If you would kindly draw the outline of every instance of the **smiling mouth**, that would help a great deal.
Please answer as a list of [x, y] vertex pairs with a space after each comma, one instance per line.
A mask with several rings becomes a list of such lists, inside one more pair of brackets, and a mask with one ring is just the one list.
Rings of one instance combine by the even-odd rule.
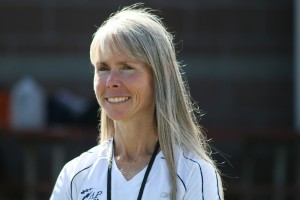
[[130, 97], [118, 97], [114, 98], [107, 98], [107, 101], [111, 103], [118, 103], [127, 101], [129, 98]]

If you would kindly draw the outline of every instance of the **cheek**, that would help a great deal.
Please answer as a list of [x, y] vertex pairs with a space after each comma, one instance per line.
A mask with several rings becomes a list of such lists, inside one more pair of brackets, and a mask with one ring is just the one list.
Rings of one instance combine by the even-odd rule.
[[142, 85], [141, 83], [139, 90], [142, 91], [142, 95], [145, 99], [145, 101], [154, 102], [155, 98], [154, 87], [153, 82], [151, 78], [147, 77], [143, 83]]
[[96, 92], [97, 82], [98, 81], [96, 77], [96, 75], [94, 75], [93, 84], [94, 91]]
[[95, 93], [97, 94], [98, 89], [99, 85], [99, 81], [100, 81], [98, 77], [96, 76], [98, 75], [94, 75], [93, 85]]
[[103, 92], [105, 85], [102, 79], [101, 79], [96, 75], [95, 74], [93, 83], [94, 91], [95, 93], [98, 101], [100, 104], [100, 99], [101, 95]]

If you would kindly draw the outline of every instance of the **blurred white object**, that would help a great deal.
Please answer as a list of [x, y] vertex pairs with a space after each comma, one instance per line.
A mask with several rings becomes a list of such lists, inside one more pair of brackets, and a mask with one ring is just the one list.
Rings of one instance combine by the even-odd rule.
[[45, 95], [43, 91], [39, 86], [31, 77], [27, 76], [21, 80], [12, 88], [11, 95], [11, 114], [10, 112], [11, 119], [11, 128], [16, 129], [39, 129], [44, 127], [46, 123], [46, 102]]
[[79, 116], [88, 110], [88, 103], [86, 99], [85, 98], [74, 94], [68, 90], [64, 89], [61, 89], [60, 91], [59, 89], [55, 95], [55, 99], [60, 103], [70, 110], [71, 113], [72, 111], [72, 115]]

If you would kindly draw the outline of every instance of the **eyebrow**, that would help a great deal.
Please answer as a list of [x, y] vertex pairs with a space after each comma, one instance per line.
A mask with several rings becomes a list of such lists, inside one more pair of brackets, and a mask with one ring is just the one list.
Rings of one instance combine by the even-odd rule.
[[[96, 66], [101, 66], [106, 65], [104, 66], [109, 66], [105, 61], [103, 62], [96, 62]], [[125, 62], [121, 61], [123, 62], [117, 62], [117, 65], [123, 65], [131, 63], [135, 63], [134, 62], [130, 62], [130, 61]]]
[[96, 62], [96, 66], [100, 66], [107, 65], [107, 63], [105, 62]]

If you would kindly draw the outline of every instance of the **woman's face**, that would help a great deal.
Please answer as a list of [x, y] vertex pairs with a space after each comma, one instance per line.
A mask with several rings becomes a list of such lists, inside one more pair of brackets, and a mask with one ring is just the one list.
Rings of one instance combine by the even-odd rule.
[[94, 88], [98, 102], [111, 120], [129, 120], [136, 119], [141, 120], [150, 116], [154, 116], [154, 109], [155, 105], [152, 73], [150, 67], [146, 66], [143, 62], [130, 58], [123, 54], [119, 55], [112, 55], [108, 60], [99, 60], [95, 65], [94, 84]]

